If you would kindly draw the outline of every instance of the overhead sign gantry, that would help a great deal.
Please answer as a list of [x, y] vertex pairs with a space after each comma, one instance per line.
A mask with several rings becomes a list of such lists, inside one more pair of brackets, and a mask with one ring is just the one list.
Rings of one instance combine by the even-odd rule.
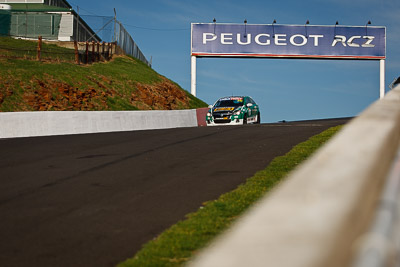
[[253, 57], [276, 58], [331, 59], [374, 60], [380, 60], [380, 97], [384, 97], [385, 89], [385, 83], [386, 31], [386, 27], [362, 26], [340, 26], [336, 25], [330, 26], [290, 25], [264, 24], [266, 25], [246, 24], [193, 23], [191, 29], [191, 93], [196, 96], [196, 57]]

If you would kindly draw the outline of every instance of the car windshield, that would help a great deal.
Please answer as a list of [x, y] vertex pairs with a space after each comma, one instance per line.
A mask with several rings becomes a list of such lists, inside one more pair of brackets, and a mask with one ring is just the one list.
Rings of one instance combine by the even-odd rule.
[[225, 99], [217, 101], [214, 107], [236, 107], [243, 106], [243, 98], [238, 98], [236, 99]]

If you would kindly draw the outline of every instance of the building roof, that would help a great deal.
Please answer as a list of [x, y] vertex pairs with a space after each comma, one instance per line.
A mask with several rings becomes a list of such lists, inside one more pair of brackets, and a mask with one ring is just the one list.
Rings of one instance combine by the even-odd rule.
[[22, 3], [6, 3], [12, 7], [11, 12], [72, 12], [73, 10], [69, 8], [65, 8], [53, 6], [37, 3], [26, 3], [28, 4]]

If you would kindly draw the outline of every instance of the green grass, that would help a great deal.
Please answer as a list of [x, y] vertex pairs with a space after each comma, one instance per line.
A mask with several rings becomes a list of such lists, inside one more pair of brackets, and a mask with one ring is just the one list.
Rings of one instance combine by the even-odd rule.
[[[103, 97], [94, 97], [89, 100], [89, 105], [83, 110], [137, 110], [141, 105], [133, 101], [132, 97], [136, 92], [138, 84], [156, 86], [168, 80], [140, 61], [132, 57], [126, 56], [118, 56], [108, 62], [101, 62], [88, 65], [77, 65], [72, 62], [39, 62], [35, 60], [24, 60], [30, 57], [28, 50], [36, 50], [37, 42], [22, 40], [17, 40], [7, 37], [0, 37], [0, 112], [25, 111], [35, 111], [35, 107], [25, 101], [26, 95], [43, 89], [40, 84], [45, 84], [46, 90], [50, 90], [55, 99], [62, 101], [58, 87], [68, 86], [80, 91], [96, 90], [98, 94], [107, 94]], [[187, 96], [187, 102], [182, 102], [176, 109], [191, 109], [203, 107], [207, 107], [207, 104], [184, 91], [179, 85], [175, 84], [179, 90], [183, 90]], [[43, 44], [44, 50], [58, 52], [71, 50], [53, 45]], [[67, 106], [64, 110], [80, 110], [75, 106]], [[2, 50], [2, 47], [12, 47], [17, 50]], [[32, 58], [36, 60], [36, 51]]]
[[[3, 57], [7, 57], [24, 59], [35, 60], [37, 57], [37, 51], [38, 43], [34, 41], [24, 40], [20, 39], [16, 39], [9, 37], [0, 37], [0, 52]], [[42, 59], [45, 60], [75, 62], [75, 53], [73, 49], [71, 49], [60, 47], [54, 44], [50, 44], [42, 43], [41, 54]]]
[[118, 265], [119, 267], [148, 266], [180, 266], [186, 262], [202, 248], [206, 246], [212, 239], [230, 226], [246, 209], [263, 196], [280, 182], [291, 171], [299, 164], [305, 160], [335, 134], [340, 130], [341, 126], [337, 126], [329, 129], [296, 146], [289, 152], [286, 155], [275, 158], [266, 169], [258, 172], [235, 190], [222, 195], [218, 200], [206, 202], [198, 211], [187, 215], [187, 219], [179, 222], [168, 229], [161, 234], [155, 239], [145, 244], [141, 250], [132, 258]]

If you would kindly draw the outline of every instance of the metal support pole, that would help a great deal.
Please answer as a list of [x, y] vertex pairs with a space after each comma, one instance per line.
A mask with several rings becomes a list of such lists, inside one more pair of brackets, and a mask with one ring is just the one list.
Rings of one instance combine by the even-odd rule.
[[386, 60], [382, 59], [380, 61], [380, 99], [382, 99], [384, 97], [385, 93], [385, 61]]
[[194, 96], [196, 96], [196, 56], [191, 56], [191, 94]]

